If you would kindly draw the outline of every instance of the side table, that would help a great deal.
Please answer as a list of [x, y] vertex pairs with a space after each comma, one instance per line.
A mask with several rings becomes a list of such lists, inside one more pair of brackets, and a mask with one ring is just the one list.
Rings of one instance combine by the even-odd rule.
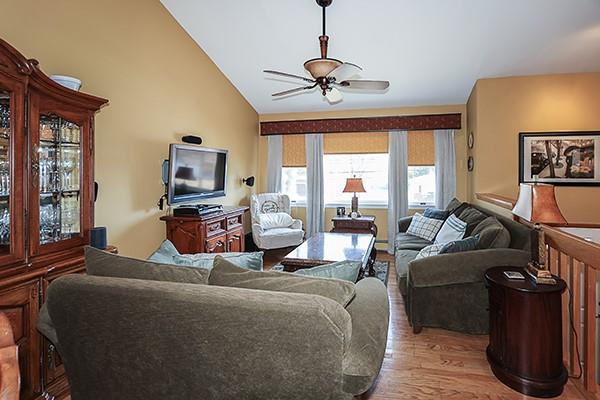
[[[348, 233], [371, 234], [376, 238], [378, 230], [377, 226], [375, 224], [375, 216], [363, 216], [355, 218], [352, 218], [348, 216], [336, 216], [332, 218], [333, 227], [332, 227], [331, 232], [336, 233]], [[368, 270], [370, 276], [375, 276], [374, 263], [377, 255], [377, 251], [374, 245], [369, 257]]]
[[[562, 338], [561, 295], [566, 288], [566, 282], [555, 276], [557, 285], [536, 285], [527, 275], [524, 268], [504, 267], [497, 267], [486, 270], [485, 281], [489, 291], [490, 332], [489, 345], [487, 349], [487, 359], [495, 376], [506, 385], [524, 394], [539, 397], [554, 397], [561, 394], [568, 377], [567, 371], [563, 364]], [[524, 280], [509, 279], [505, 276], [504, 271], [517, 271], [526, 276]]]

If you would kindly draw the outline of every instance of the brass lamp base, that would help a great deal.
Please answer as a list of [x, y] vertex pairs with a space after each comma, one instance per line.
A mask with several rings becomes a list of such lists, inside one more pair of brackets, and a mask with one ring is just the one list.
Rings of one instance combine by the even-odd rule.
[[533, 279], [536, 284], [552, 285], [556, 285], [557, 281], [553, 277], [549, 270], [541, 268], [539, 267], [543, 267], [536, 263], [532, 262], [529, 262], [526, 268], [526, 271], [531, 278]]

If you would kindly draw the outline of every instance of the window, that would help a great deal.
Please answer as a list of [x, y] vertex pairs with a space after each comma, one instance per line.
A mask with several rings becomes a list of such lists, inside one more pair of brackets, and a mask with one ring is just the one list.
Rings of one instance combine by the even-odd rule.
[[301, 203], [305, 203], [307, 194], [307, 186], [306, 167], [283, 167], [282, 172], [282, 192], [288, 195], [292, 202]]
[[324, 198], [326, 204], [337, 205], [345, 205], [350, 203], [353, 193], [343, 193], [347, 178], [354, 176], [362, 178], [366, 192], [356, 194], [359, 198], [359, 204], [364, 205], [387, 205], [388, 195], [387, 189], [388, 185], [388, 154], [324, 154], [324, 181], [326, 184], [324, 188]]
[[[326, 206], [342, 205], [349, 206], [353, 193], [341, 193], [348, 177], [356, 176], [362, 178], [366, 193], [358, 193], [359, 205], [364, 207], [373, 206], [387, 207], [388, 198], [388, 174], [387, 133], [344, 133], [324, 135], [324, 197]], [[435, 190], [435, 173], [433, 149], [433, 132], [409, 132], [408, 141], [408, 199], [410, 207], [428, 206], [434, 204]], [[306, 203], [307, 185], [304, 135], [285, 135], [283, 139], [282, 191], [290, 196], [291, 201], [301, 205]], [[365, 153], [356, 154], [357, 150]]]
[[408, 166], [408, 201], [410, 206], [418, 206], [433, 205], [435, 200], [435, 166]]

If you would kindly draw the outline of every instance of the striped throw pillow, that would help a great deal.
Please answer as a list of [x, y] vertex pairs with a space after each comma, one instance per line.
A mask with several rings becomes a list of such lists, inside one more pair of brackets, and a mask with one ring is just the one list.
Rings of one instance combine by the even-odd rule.
[[410, 225], [406, 232], [406, 233], [425, 239], [429, 241], [433, 241], [444, 222], [444, 221], [438, 219], [430, 218], [425, 217], [418, 213], [413, 216], [413, 217]]
[[459, 240], [463, 238], [467, 227], [467, 223], [461, 220], [456, 216], [452, 213], [446, 220], [435, 238], [434, 244], [444, 244], [455, 240]]

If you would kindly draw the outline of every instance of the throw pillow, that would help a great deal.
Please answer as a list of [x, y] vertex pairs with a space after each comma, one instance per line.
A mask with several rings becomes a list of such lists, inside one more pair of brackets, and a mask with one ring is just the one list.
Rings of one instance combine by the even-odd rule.
[[446, 244], [433, 244], [428, 246], [427, 246], [421, 250], [419, 252], [415, 258], [415, 260], [417, 259], [438, 255], [440, 251], [445, 245]]
[[472, 233], [474, 235], [479, 235], [480, 237], [478, 247], [479, 249], [498, 248], [505, 248], [509, 247], [511, 240], [510, 232], [495, 217], [491, 216], [480, 223], [475, 228]]
[[242, 268], [262, 271], [263, 267], [263, 258], [264, 252], [260, 251], [261, 252], [254, 252], [242, 253], [238, 252], [222, 253], [217, 253], [211, 254], [207, 253], [189, 254], [177, 255], [173, 257], [172, 263], [179, 265], [212, 269], [215, 258], [218, 255], [224, 258]]
[[258, 221], [262, 229], [267, 230], [269, 229], [289, 227], [293, 222], [293, 218], [289, 214], [280, 212], [274, 213], [261, 213], [258, 217]]
[[311, 276], [327, 278], [334, 278], [352, 282], [356, 282], [361, 267], [361, 263], [349, 261], [341, 261], [338, 262], [317, 266], [310, 268], [306, 268], [295, 271], [295, 274], [307, 276]]
[[466, 236], [470, 236], [476, 226], [489, 216], [474, 208], [469, 206], [462, 211], [458, 216], [461, 220], [467, 223], [467, 227], [465, 233]]
[[442, 220], [446, 220], [449, 216], [450, 212], [446, 210], [442, 210], [435, 208], [426, 208], [423, 214], [424, 217], [438, 219]]
[[152, 261], [159, 263], [168, 264], [173, 264], [173, 257], [181, 254], [179, 252], [176, 248], [173, 243], [168, 240], [164, 240], [159, 247], [147, 260]]
[[209, 284], [214, 285], [272, 291], [311, 294], [323, 296], [332, 299], [345, 307], [355, 297], [355, 288], [353, 283], [335, 279], [329, 279], [317, 277], [302, 276], [283, 272], [261, 272], [249, 270], [241, 268], [221, 257], [216, 257], [213, 268], [209, 277]]
[[466, 230], [467, 224], [454, 215], [452, 214], [446, 220], [442, 226], [435, 239], [434, 244], [444, 244], [454, 240], [459, 240], [463, 238]]
[[475, 235], [461, 240], [456, 240], [445, 244], [438, 254], [455, 253], [468, 251], [472, 251], [476, 249], [479, 241], [479, 235]]
[[430, 218], [425, 217], [418, 213], [416, 213], [413, 218], [408, 228], [406, 233], [425, 239], [429, 241], [433, 241], [444, 222], [444, 221], [438, 219]]
[[449, 213], [454, 214], [458, 216], [467, 206], [468, 208], [468, 203], [461, 202], [461, 201], [456, 198], [453, 198], [449, 203], [446, 208], [446, 211], [449, 211]]
[[185, 283], [206, 284], [208, 281], [209, 270], [201, 268], [191, 268], [157, 263], [150, 261], [136, 259], [109, 253], [86, 245], [85, 250], [85, 259], [87, 274], [94, 276], [99, 276], [136, 279]]

